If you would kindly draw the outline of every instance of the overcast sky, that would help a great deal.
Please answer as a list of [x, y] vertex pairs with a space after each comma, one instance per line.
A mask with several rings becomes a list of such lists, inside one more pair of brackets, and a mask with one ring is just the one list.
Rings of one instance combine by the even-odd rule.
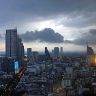
[[65, 51], [82, 51], [86, 50], [85, 46], [88, 41], [91, 45], [95, 45], [96, 43], [96, 0], [0, 0], [0, 40], [1, 44], [0, 51], [5, 50], [4, 45], [4, 37], [6, 30], [7, 29], [12, 28], [16, 28], [17, 26], [18, 34], [22, 37], [25, 47], [25, 48], [30, 47], [34, 49], [32, 50], [36, 50], [40, 51], [44, 50], [44, 47], [47, 46], [50, 50], [55, 46], [63, 46]]

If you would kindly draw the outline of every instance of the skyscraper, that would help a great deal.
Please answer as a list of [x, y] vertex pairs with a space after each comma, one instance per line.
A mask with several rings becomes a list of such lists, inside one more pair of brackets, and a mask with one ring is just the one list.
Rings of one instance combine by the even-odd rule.
[[24, 47], [22, 41], [22, 40], [18, 35], [17, 42], [17, 48], [18, 54], [17, 55], [21, 57], [24, 57]]
[[16, 58], [17, 56], [17, 29], [8, 29], [10, 30], [6, 30], [6, 37], [5, 35], [6, 39], [6, 57], [12, 57]]
[[59, 47], [54, 47], [54, 56], [57, 57], [59, 56]]
[[27, 48], [27, 57], [28, 59], [32, 57], [32, 49], [31, 48]]
[[94, 53], [93, 49], [91, 48], [93, 47], [89, 47], [87, 44], [87, 55], [93, 55]]
[[6, 30], [6, 37], [5, 35], [6, 39], [6, 46], [5, 44], [6, 48], [6, 57], [10, 58], [8, 57], [10, 57], [14, 59], [14, 60], [18, 60], [19, 62], [19, 66], [21, 66], [24, 56], [24, 47], [21, 39], [17, 33], [17, 29], [8, 29], [10, 30]]
[[50, 54], [46, 46], [45, 49], [45, 60], [50, 60], [51, 59]]
[[63, 55], [63, 47], [60, 47], [60, 55]]
[[87, 44], [87, 61], [88, 65], [92, 65], [90, 64], [94, 65], [92, 64], [95, 63], [95, 59], [96, 55], [95, 57], [94, 52], [92, 48], [93, 47], [89, 47]]
[[21, 67], [22, 65], [21, 64], [23, 63], [24, 55], [24, 46], [22, 42], [22, 40], [18, 35], [17, 42], [17, 59], [19, 60], [20, 64]]

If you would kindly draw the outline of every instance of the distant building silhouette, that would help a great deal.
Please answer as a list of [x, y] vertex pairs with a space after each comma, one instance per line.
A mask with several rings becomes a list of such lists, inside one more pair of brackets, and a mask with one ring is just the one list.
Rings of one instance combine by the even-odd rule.
[[87, 44], [87, 55], [93, 55], [94, 53], [93, 49], [91, 48], [93, 47], [89, 47]]
[[54, 47], [54, 53], [53, 53], [55, 57], [58, 57], [59, 55], [59, 47]]
[[27, 48], [27, 57], [28, 59], [32, 57], [32, 48]]
[[60, 47], [60, 55], [63, 55], [63, 47]]
[[51, 59], [50, 54], [46, 46], [45, 49], [45, 60], [50, 60]]
[[[22, 42], [22, 40], [18, 35], [17, 44], [17, 59], [19, 60], [20, 64], [23, 64], [24, 54], [24, 46]], [[24, 65], [19, 65], [22, 66]]]
[[41, 58], [37, 58], [39, 57], [39, 52], [37, 51], [32, 51], [32, 55], [34, 63], [35, 62], [39, 62], [37, 61]]
[[87, 61], [88, 65], [94, 65], [96, 63], [95, 60], [95, 55], [93, 50], [91, 46], [90, 48], [87, 44]]

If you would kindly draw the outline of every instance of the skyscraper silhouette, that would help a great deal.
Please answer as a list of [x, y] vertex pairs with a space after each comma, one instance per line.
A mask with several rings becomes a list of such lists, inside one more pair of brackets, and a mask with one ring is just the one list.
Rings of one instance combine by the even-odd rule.
[[50, 54], [46, 46], [45, 49], [45, 60], [50, 60], [51, 59]]
[[5, 44], [6, 48], [6, 57], [10, 58], [8, 57], [10, 57], [14, 59], [17, 59], [21, 65], [24, 55], [24, 47], [21, 39], [17, 33], [17, 29], [8, 29], [10, 30], [6, 30], [6, 37], [5, 35], [6, 41], [6, 46]]
[[94, 53], [93, 49], [91, 48], [93, 47], [89, 47], [87, 44], [87, 55], [93, 55]]
[[16, 58], [17, 56], [17, 29], [8, 29], [10, 30], [6, 30], [6, 37], [5, 35], [6, 39], [6, 57], [11, 57]]

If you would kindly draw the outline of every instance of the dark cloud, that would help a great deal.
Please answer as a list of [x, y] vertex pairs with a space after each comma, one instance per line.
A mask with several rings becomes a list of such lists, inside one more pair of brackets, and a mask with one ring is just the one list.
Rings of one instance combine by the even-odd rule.
[[48, 28], [45, 29], [41, 31], [37, 31], [33, 32], [34, 31], [28, 32], [27, 32], [21, 35], [22, 38], [24, 42], [31, 42], [38, 41], [43, 42], [56, 43], [61, 43], [65, 40], [63, 39], [64, 37], [60, 34], [53, 31], [55, 30]]
[[96, 3], [96, 0], [11, 0], [12, 2], [12, 4], [11, 5], [14, 10], [19, 12], [31, 14], [35, 13], [33, 14], [38, 15], [42, 15], [40, 16], [45, 15], [46, 15], [61, 13], [59, 14], [65, 13], [76, 12], [80, 11], [81, 12], [91, 12], [95, 11], [96, 5], [95, 7]]
[[90, 34], [95, 36], [96, 34], [96, 29], [90, 29], [89, 34], [90, 32]]
[[89, 43], [93, 45], [96, 44], [96, 29], [90, 29], [89, 31], [84, 33], [78, 38], [70, 42], [72, 43], [79, 44], [79, 45], [83, 45]]
[[[93, 26], [96, 25], [96, 13], [94, 12], [93, 13], [90, 12], [88, 13], [85, 12], [84, 14], [80, 14], [81, 15], [75, 16], [74, 15], [72, 16], [71, 14], [69, 18], [68, 17], [66, 21], [64, 21], [62, 20], [62, 22], [64, 24], [64, 26], [68, 26], [68, 27], [76, 27], [76, 28], [82, 28], [82, 27], [84, 28], [89, 26]], [[86, 14], [85, 14], [86, 13]], [[74, 17], [73, 17], [74, 16]], [[74, 17], [75, 17], [75, 18]]]
[[[33, 20], [37, 18], [46, 18], [51, 16], [56, 17], [59, 15], [66, 15], [70, 17], [71, 19], [71, 17], [73, 18], [77, 16], [80, 15], [84, 14], [82, 15], [88, 16], [85, 14], [91, 14], [95, 12], [96, 12], [96, 0], [0, 0], [0, 19], [1, 25], [3, 25], [10, 22], [18, 21], [20, 24], [20, 22], [24, 22], [29, 20], [30, 22], [30, 19]], [[79, 20], [75, 21], [78, 23], [74, 24], [75, 23], [68, 23], [68, 25], [71, 24], [75, 25], [80, 22], [77, 21]], [[72, 17], [72, 14], [73, 14], [77, 15]], [[96, 17], [96, 14], [94, 17], [90, 17], [92, 18]]]
[[[89, 29], [89, 31], [84, 32], [81, 34], [78, 35], [80, 36], [73, 40], [64, 40], [64, 37], [60, 34], [55, 32], [53, 29], [49, 28], [45, 28], [44, 30], [38, 31], [28, 31], [25, 33], [23, 33], [20, 35], [24, 42], [32, 42], [37, 41], [41, 42], [54, 43], [58, 43], [73, 44], [80, 45], [84, 45], [88, 43], [92, 44], [92, 45], [96, 44], [96, 29]], [[4, 40], [4, 38], [1, 34], [0, 36], [0, 40]]]
[[68, 40], [64, 40], [64, 43], [67, 44], [72, 43], [72, 41]]

